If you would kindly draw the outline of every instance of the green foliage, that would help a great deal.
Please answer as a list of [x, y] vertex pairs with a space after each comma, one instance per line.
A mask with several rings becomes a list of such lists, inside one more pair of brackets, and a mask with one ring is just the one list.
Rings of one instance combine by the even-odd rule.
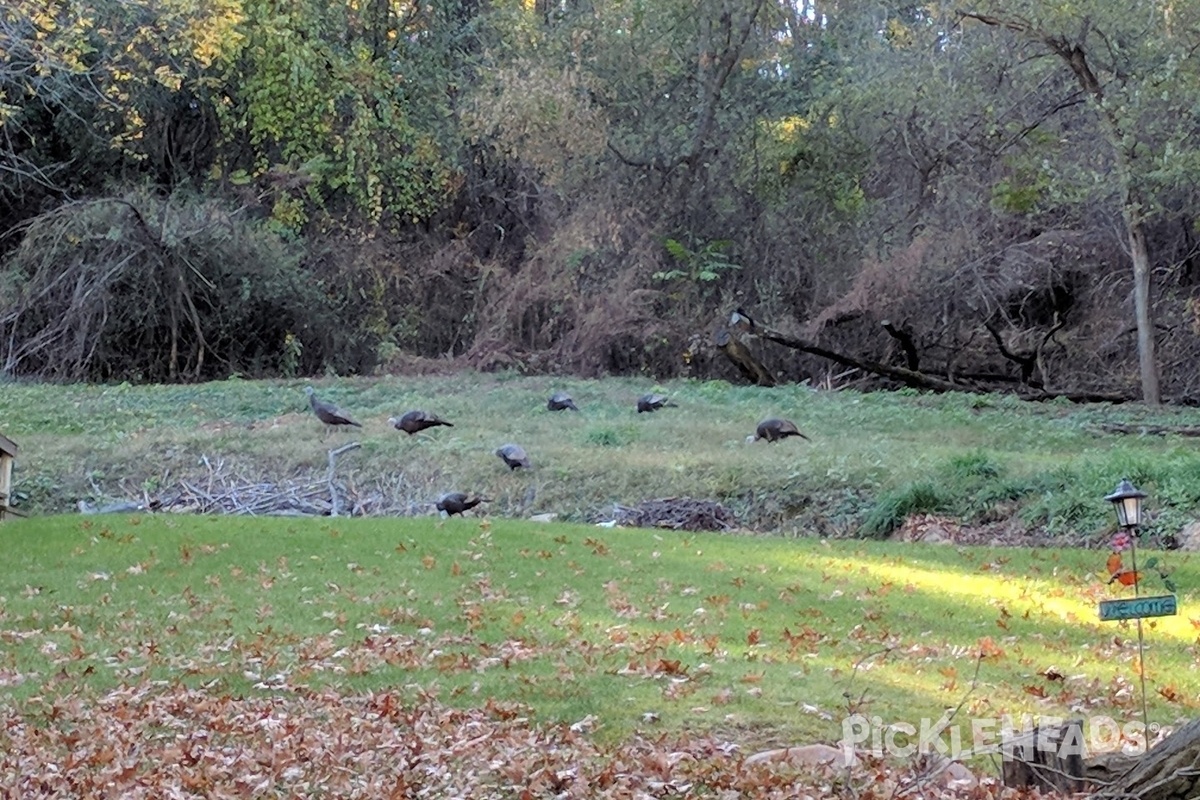
[[4, 131], [1, 159], [16, 167], [0, 185], [0, 208], [8, 217], [0, 220], [5, 230], [68, 196], [90, 196], [108, 189], [107, 182], [152, 175], [170, 180], [199, 178], [210, 164], [210, 143], [201, 131], [209, 111], [193, 80], [218, 49], [237, 40], [227, 29], [231, 11], [223, 0], [198, 6], [128, 2], [46, 3], [12, 0], [0, 21], [0, 129]]
[[678, 280], [703, 284], [718, 280], [724, 273], [740, 270], [741, 266], [731, 261], [724, 251], [734, 244], [728, 240], [720, 240], [707, 242], [695, 250], [690, 249], [674, 238], [666, 238], [663, 245], [670, 256], [680, 264], [681, 268], [655, 272], [653, 276], [655, 280], [667, 282]]
[[[427, 27], [440, 23], [436, 17], [409, 20], [415, 27], [400, 33], [392, 44], [381, 44], [385, 31], [357, 28], [349, 7], [337, 4], [299, 3], [282, 10], [276, 4], [247, 0], [241, 31], [245, 40], [236, 58], [227, 60], [223, 79], [239, 86], [238, 103], [220, 109], [230, 128], [245, 131], [257, 155], [252, 165], [228, 160], [226, 168], [235, 173], [247, 167], [254, 176], [295, 172], [304, 178], [291, 198], [304, 200], [306, 210], [353, 210], [373, 223], [396, 218], [404, 220], [425, 218], [443, 203], [452, 174], [440, 120], [446, 109], [433, 100], [432, 84], [447, 78], [420, 49], [407, 49], [407, 37], [425, 35], [427, 46], [436, 49], [441, 39]], [[295, 209], [277, 205], [280, 223], [290, 225], [307, 220], [295, 218]]]
[[930, 481], [916, 481], [886, 493], [877, 500], [860, 527], [861, 534], [869, 538], [884, 538], [901, 525], [910, 515], [941, 510], [947, 503], [943, 490]]
[[[396, 29], [391, 15], [361, 14], [348, 4], [301, 2], [284, 7], [259, 0], [219, 0], [204, 4], [123, 3], [94, 0], [57, 17], [42, 4], [19, 0], [3, 27], [3, 52], [21, 67], [13, 72], [0, 69], [0, 95], [17, 102], [0, 106], [0, 123], [8, 129], [9, 157], [43, 171], [43, 180], [15, 185], [13, 195], [76, 186], [74, 176], [109, 171], [112, 178], [144, 176], [167, 186], [227, 181], [232, 187], [257, 183], [273, 201], [277, 223], [295, 233], [319, 211], [371, 222], [425, 218], [444, 202], [454, 174], [450, 152], [456, 141], [448, 124], [446, 86], [458, 65], [448, 59], [459, 22], [447, 11], [426, 10], [401, 16], [404, 27]], [[52, 157], [77, 162], [75, 174], [62, 174]], [[19, 80], [26, 71], [43, 76], [35, 85]], [[109, 189], [92, 174], [90, 192]], [[47, 141], [46, 151], [20, 143]]]
[[961, 481], [979, 478], [995, 478], [1000, 476], [1002, 468], [994, 459], [991, 454], [981, 450], [977, 450], [952, 457], [947, 464], [945, 472], [948, 477]]
[[1011, 180], [1006, 179], [999, 181], [992, 189], [992, 200], [1001, 209], [1007, 213], [1016, 214], [1029, 214], [1038, 210], [1039, 204], [1049, 183], [1045, 179], [1029, 181], [1018, 177]]
[[593, 253], [590, 249], [578, 249], [571, 252], [567, 257], [565, 261], [565, 266], [571, 270], [578, 270]]
[[[778, 204], [782, 210], [793, 202], [810, 203], [815, 200], [825, 206], [825, 211], [811, 211], [826, 218], [836, 216], [844, 220], [853, 220], [867, 209], [866, 197], [862, 187], [869, 155], [860, 139], [833, 112], [814, 109], [805, 116], [794, 114], [775, 119], [762, 119], [752, 147], [743, 156], [740, 179], [753, 187], [761, 196]], [[838, 213], [831, 216], [829, 208]]]
[[303, 349], [303, 345], [300, 339], [292, 332], [288, 331], [285, 336], [283, 344], [280, 365], [280, 374], [286, 378], [294, 378], [297, 374]]
[[[1031, 49], [1050, 51], [1056, 60], [1055, 68], [1075, 79], [1081, 66], [1091, 68], [1095, 85], [1088, 89], [1096, 115], [1092, 120], [1088, 145], [1106, 149], [1116, 162], [1090, 161], [1088, 172], [1097, 182], [1108, 184], [1109, 193], [1121, 202], [1136, 201], [1135, 219], [1146, 220], [1174, 210], [1160, 201], [1188, 182], [1195, 184], [1198, 165], [1195, 146], [1183, 145], [1192, 130], [1186, 118], [1200, 96], [1200, 70], [1191, 55], [1194, 42], [1195, 9], [1189, 8], [1180, 19], [1173, 14], [1140, 15], [1119, 4], [1094, 0], [1086, 3], [1008, 3], [995, 7], [1000, 19], [1015, 17], [1037, 20], [1024, 37]], [[1057, 37], [1071, 42], [1071, 49], [1056, 52], [1046, 45]], [[1126, 43], [1110, 53], [1106, 43], [1117, 40]], [[1031, 69], [1043, 80], [1045, 63]], [[1178, 35], [1184, 27], [1191, 33]], [[1023, 15], [1034, 10], [1032, 18]]]
[[1028, 525], [1042, 526], [1051, 532], [1061, 534], [1078, 527], [1092, 527], [1104, 516], [1097, 510], [1094, 498], [1089, 500], [1064, 492], [1054, 494], [1045, 494], [1037, 498], [1031, 503], [1022, 507], [1020, 514], [1021, 520]]

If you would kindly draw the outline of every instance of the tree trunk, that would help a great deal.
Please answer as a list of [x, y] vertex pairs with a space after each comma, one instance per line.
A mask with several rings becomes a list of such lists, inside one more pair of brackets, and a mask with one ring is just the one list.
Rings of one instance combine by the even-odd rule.
[[1083, 791], [1085, 787], [1083, 753], [1084, 746], [1083, 721], [1076, 719], [1054, 728], [1037, 727], [1004, 743], [1003, 748], [1002, 781], [1006, 787], [1033, 787], [1071, 794]]
[[1145, 231], [1140, 223], [1131, 218], [1133, 212], [1127, 209], [1128, 231], [1134, 278], [1134, 293], [1139, 363], [1143, 400], [1148, 405], [1157, 406], [1161, 404], [1158, 369], [1156, 357], [1155, 334], [1151, 318], [1150, 299], [1150, 266]]
[[1073, 720], [1057, 728], [1039, 728], [1004, 743], [1003, 782], [1008, 787], [1036, 787], [1070, 793], [1085, 791], [1089, 783], [1093, 789], [1092, 800], [1190, 800], [1200, 795], [1200, 720], [1193, 720], [1180, 728], [1145, 754], [1128, 755], [1120, 751], [1102, 753], [1083, 759], [1082, 754], [1084, 744], [1082, 720]]

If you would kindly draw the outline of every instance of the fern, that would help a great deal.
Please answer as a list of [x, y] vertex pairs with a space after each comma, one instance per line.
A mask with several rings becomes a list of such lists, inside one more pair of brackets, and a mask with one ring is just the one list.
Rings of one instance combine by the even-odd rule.
[[690, 250], [676, 239], [668, 238], [664, 241], [664, 245], [670, 255], [680, 262], [687, 263], [694, 257]]
[[684, 279], [693, 283], [710, 283], [719, 279], [724, 272], [741, 269], [741, 266], [731, 261], [723, 251], [732, 245], [732, 240], [714, 240], [693, 251], [676, 239], [667, 238], [663, 241], [665, 249], [683, 268], [656, 271], [653, 275], [653, 279], [666, 282]]

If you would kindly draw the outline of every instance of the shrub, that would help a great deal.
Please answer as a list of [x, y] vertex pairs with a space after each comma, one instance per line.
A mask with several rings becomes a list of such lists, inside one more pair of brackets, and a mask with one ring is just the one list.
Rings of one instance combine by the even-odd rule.
[[301, 249], [219, 202], [179, 192], [167, 197], [136, 191], [125, 196], [70, 203], [36, 217], [26, 225], [23, 238], [0, 274], [0, 284], [14, 287], [0, 307], [0, 372], [60, 380], [129, 380], [149, 382], [212, 379], [239, 373], [254, 377], [316, 370], [326, 359], [315, 333], [334, 325], [329, 296], [301, 272]]

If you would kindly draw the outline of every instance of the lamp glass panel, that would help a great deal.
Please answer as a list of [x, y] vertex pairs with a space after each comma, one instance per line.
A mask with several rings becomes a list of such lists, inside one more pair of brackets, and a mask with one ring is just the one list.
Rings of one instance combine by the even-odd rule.
[[1141, 497], [1124, 497], [1115, 502], [1117, 516], [1120, 527], [1134, 527], [1140, 524], [1141, 508]]

